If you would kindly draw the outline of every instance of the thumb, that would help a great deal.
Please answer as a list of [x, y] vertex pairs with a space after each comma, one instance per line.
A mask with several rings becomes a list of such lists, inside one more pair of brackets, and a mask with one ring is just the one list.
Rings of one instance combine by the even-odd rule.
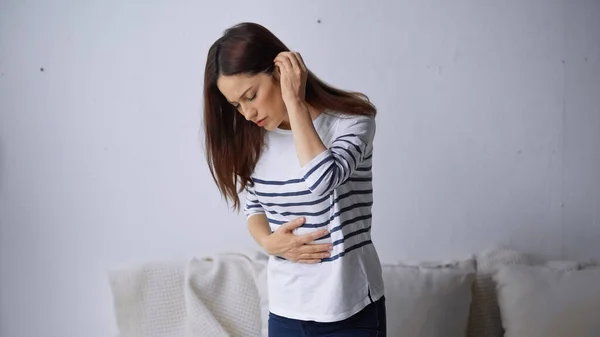
[[291, 231], [301, 226], [305, 223], [305, 219], [304, 217], [300, 217], [284, 224], [280, 227], [280, 230], [285, 231]]

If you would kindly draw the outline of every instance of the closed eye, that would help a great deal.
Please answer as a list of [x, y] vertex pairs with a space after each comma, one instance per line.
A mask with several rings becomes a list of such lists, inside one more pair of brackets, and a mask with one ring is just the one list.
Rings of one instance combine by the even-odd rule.
[[[253, 101], [256, 97], [256, 92], [250, 97], [246, 97], [245, 100], [248, 101]], [[240, 104], [238, 103], [230, 102], [231, 105], [237, 109], [239, 109], [240, 108]]]

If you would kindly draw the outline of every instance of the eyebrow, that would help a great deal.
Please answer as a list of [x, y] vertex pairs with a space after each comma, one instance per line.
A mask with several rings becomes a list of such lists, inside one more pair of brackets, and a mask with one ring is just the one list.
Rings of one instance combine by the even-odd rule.
[[[249, 91], [253, 88], [252, 87], [248, 87], [250, 88], [246, 89], [238, 99], [242, 99], [247, 93]], [[228, 102], [231, 104], [236, 103], [234, 102]]]

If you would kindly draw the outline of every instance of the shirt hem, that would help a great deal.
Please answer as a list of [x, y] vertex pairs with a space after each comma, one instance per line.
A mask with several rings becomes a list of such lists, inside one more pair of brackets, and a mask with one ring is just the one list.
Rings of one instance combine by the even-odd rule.
[[313, 321], [323, 323], [330, 323], [344, 320], [358, 313], [371, 303], [377, 301], [383, 297], [384, 293], [380, 290], [372, 290], [372, 292], [364, 298], [357, 304], [349, 310], [344, 312], [332, 315], [321, 315], [317, 316], [310, 314], [287, 311], [279, 308], [270, 308], [269, 311], [274, 314], [280, 316], [291, 319], [306, 321]]

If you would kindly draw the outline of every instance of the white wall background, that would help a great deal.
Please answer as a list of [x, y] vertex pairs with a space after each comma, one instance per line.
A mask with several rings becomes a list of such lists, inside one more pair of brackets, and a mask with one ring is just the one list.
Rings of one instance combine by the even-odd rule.
[[204, 160], [200, 133], [202, 78], [207, 49], [226, 27], [241, 21], [257, 21], [267, 26], [292, 48], [301, 52], [309, 67], [328, 82], [344, 88], [366, 92], [380, 109], [375, 158], [375, 197], [373, 237], [383, 260], [442, 258], [501, 245], [547, 255], [583, 258], [600, 256], [600, 12], [600, 0], [472, 1], [257, 1], [5, 1], [0, 1], [0, 336], [5, 337], [103, 337], [116, 335], [106, 273], [109, 269], [157, 259], [187, 258], [219, 251], [257, 248], [247, 233], [243, 216], [231, 213], [216, 192]]

